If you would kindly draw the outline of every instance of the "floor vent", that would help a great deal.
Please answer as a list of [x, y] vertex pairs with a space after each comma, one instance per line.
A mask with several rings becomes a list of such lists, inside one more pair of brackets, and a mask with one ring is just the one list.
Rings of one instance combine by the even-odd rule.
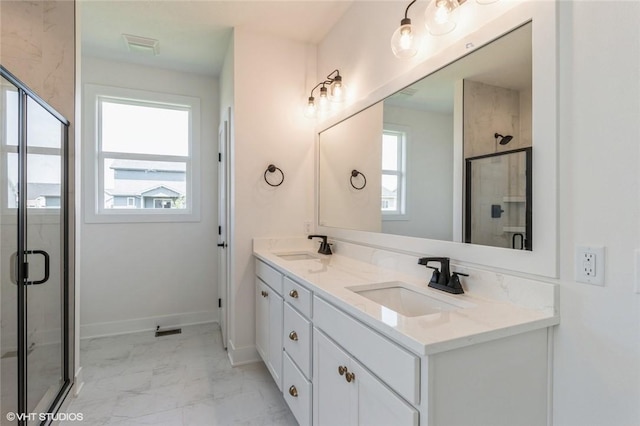
[[168, 329], [164, 330], [160, 330], [158, 326], [155, 332], [155, 337], [160, 337], [177, 334], [181, 334], [182, 330], [181, 328]]

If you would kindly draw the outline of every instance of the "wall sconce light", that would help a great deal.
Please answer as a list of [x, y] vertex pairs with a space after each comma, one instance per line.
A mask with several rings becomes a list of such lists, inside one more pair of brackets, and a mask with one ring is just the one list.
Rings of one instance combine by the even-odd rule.
[[[317, 84], [311, 91], [306, 107], [305, 116], [309, 118], [316, 118], [318, 111], [325, 111], [329, 109], [329, 101], [336, 102], [342, 102], [345, 98], [346, 88], [343, 82], [342, 77], [337, 69], [327, 75], [326, 80], [325, 80]], [[320, 93], [317, 102], [313, 95], [314, 91], [319, 87]]]
[[[463, 4], [468, 0], [431, 0], [424, 11], [425, 27], [431, 35], [437, 36], [446, 34], [454, 30], [457, 25], [459, 17], [459, 6]], [[393, 34], [391, 40], [391, 47], [395, 56], [399, 58], [408, 58], [416, 55], [420, 46], [420, 38], [415, 26], [412, 25], [408, 15], [409, 8], [417, 1], [413, 0], [409, 4], [406, 9], [404, 19], [401, 20], [401, 25]], [[498, 0], [475, 0], [481, 4], [488, 4]]]
[[400, 27], [396, 29], [391, 38], [391, 47], [395, 56], [399, 58], [409, 58], [415, 56], [417, 53], [419, 48], [420, 42], [416, 29], [411, 23], [411, 19], [408, 18], [408, 13], [409, 9], [417, 0], [412, 0], [406, 8], [404, 17], [401, 21]]
[[513, 136], [511, 135], [502, 135], [498, 133], [496, 133], [495, 132], [494, 137], [499, 144], [501, 145], [505, 145], [509, 143], [513, 138]]
[[428, 5], [425, 11], [425, 25], [430, 34], [435, 35], [444, 35], [454, 30], [457, 25], [459, 14], [458, 7], [467, 0], [432, 0]]

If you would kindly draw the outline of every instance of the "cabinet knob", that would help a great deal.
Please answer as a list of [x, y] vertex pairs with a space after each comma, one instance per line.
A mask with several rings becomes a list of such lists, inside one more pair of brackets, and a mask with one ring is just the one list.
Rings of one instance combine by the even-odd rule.
[[355, 381], [355, 374], [351, 372], [346, 372], [345, 377], [347, 382], [350, 383], [353, 381]]
[[341, 376], [345, 374], [348, 371], [346, 366], [339, 366], [338, 368], [338, 372]]
[[294, 289], [289, 292], [289, 296], [293, 298], [298, 298], [298, 294], [297, 290]]
[[298, 395], [297, 389], [296, 388], [293, 384], [289, 389], [289, 394], [294, 397], [297, 397]]
[[298, 341], [298, 337], [296, 331], [291, 331], [289, 334], [289, 336], [290, 340], [294, 341]]
[[264, 291], [261, 291], [261, 295], [264, 297], [267, 297], [268, 296], [268, 292]]

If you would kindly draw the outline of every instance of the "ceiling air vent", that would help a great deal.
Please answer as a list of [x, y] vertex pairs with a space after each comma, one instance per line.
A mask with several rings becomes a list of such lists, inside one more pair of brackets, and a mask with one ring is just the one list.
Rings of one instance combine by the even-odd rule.
[[126, 34], [122, 34], [128, 49], [130, 52], [155, 56], [159, 55], [159, 40], [138, 36]]
[[408, 97], [410, 97], [414, 95], [418, 92], [418, 89], [410, 87], [408, 87], [399, 91], [399, 94]]

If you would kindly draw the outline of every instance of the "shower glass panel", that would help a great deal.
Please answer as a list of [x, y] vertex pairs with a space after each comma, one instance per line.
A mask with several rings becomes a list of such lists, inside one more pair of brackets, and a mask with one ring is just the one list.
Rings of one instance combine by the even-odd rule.
[[0, 253], [1, 257], [0, 268], [1, 287], [0, 292], [0, 374], [1, 412], [0, 423], [4, 425], [7, 420], [7, 413], [14, 413], [18, 411], [17, 387], [18, 377], [18, 349], [17, 345], [18, 337], [18, 290], [15, 266], [15, 253], [17, 253], [17, 201], [15, 195], [17, 191], [17, 156], [18, 134], [18, 93], [16, 87], [3, 78], [0, 81], [1, 96], [0, 103], [0, 150], [1, 154], [0, 171], [3, 184], [1, 189], [2, 193], [0, 215]]
[[531, 148], [522, 149], [470, 158], [466, 160], [465, 238], [467, 243], [515, 249], [532, 250], [531, 173]]
[[26, 249], [30, 284], [26, 286], [27, 300], [27, 411], [37, 413], [46, 412], [53, 402], [63, 383], [63, 311], [62, 272], [63, 245], [62, 230], [63, 220], [61, 208], [63, 176], [62, 151], [64, 126], [61, 122], [29, 97], [27, 104], [27, 179], [26, 183], [27, 201], [27, 212]]
[[1, 425], [40, 424], [49, 424], [50, 416], [57, 411], [71, 385], [69, 362], [69, 312], [67, 214], [67, 162], [68, 122], [7, 70], [0, 66], [2, 72], [0, 114], [0, 218], [1, 244], [0, 248], [1, 308], [0, 352], [1, 360]]

